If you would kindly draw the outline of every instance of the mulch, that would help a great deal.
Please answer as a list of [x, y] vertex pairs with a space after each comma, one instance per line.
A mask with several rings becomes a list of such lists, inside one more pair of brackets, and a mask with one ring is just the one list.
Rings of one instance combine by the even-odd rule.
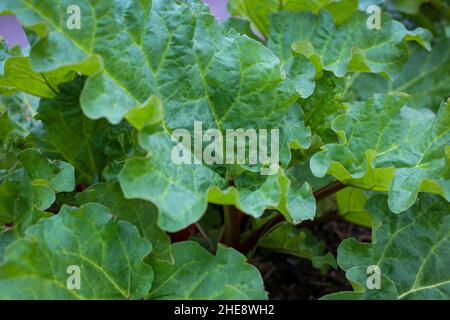
[[[341, 269], [336, 270], [331, 268], [323, 274], [317, 269], [312, 266], [311, 262], [306, 259], [290, 255], [274, 253], [260, 248], [252, 260], [252, 262], [260, 271], [263, 277], [266, 289], [269, 293], [269, 298], [277, 300], [316, 300], [327, 294], [342, 291], [347, 291], [352, 289], [345, 276], [345, 273]], [[371, 231], [365, 228], [344, 222], [340, 221], [330, 221], [323, 224], [311, 226], [312, 232], [326, 244], [327, 249], [336, 256], [337, 249], [341, 241], [349, 237], [353, 237], [362, 242], [370, 242], [371, 238]]]

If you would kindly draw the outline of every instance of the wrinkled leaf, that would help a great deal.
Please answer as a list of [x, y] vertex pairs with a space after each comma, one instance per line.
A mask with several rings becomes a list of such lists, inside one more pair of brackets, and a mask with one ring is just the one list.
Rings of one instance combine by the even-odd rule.
[[[136, 228], [127, 222], [111, 220], [111, 216], [106, 208], [97, 204], [88, 204], [80, 208], [63, 207], [58, 215], [41, 221], [27, 230], [25, 238], [18, 240], [7, 248], [3, 262], [0, 266], [0, 298], [6, 299], [140, 299], [150, 290], [153, 277], [152, 268], [143, 263], [143, 258], [150, 253], [151, 247], [150, 243], [140, 237]], [[77, 266], [80, 271], [80, 289], [69, 289], [67, 283], [72, 272], [67, 273], [69, 266]]]
[[340, 143], [325, 145], [322, 151], [313, 156], [310, 163], [312, 171], [316, 176], [322, 177], [329, 173], [346, 184], [369, 190], [389, 191], [389, 206], [393, 212], [400, 213], [412, 206], [419, 192], [431, 192], [450, 199], [450, 192], [447, 148], [450, 141], [450, 119], [449, 115], [450, 107], [448, 103], [442, 104], [437, 115], [426, 109], [415, 110], [404, 106], [409, 99], [403, 95], [376, 95], [365, 103], [353, 103], [346, 115], [338, 116], [333, 123], [333, 129], [340, 138]]
[[152, 244], [152, 255], [160, 257], [169, 257], [169, 253], [170, 239], [157, 225], [158, 212], [155, 206], [148, 202], [140, 200], [129, 200], [125, 199], [118, 183], [114, 182], [100, 183], [92, 186], [76, 196], [77, 204], [81, 205], [92, 202], [98, 203], [108, 208], [113, 215], [119, 219], [127, 221], [131, 223], [137, 227], [141, 235]]
[[[354, 283], [355, 291], [339, 293], [324, 297], [328, 299], [438, 299], [448, 300], [450, 296], [450, 270], [448, 266], [450, 259], [450, 204], [441, 198], [424, 194], [420, 198], [415, 205], [402, 215], [395, 215], [389, 210], [385, 196], [378, 196], [370, 199], [366, 207], [374, 217], [372, 244], [359, 243], [354, 239], [347, 239], [340, 246], [338, 252], [338, 265], [347, 272], [347, 278]], [[367, 272], [367, 268], [372, 265], [378, 267], [381, 272], [381, 288], [369, 290], [366, 283], [373, 272]]]
[[146, 299], [188, 299], [211, 300], [215, 299], [224, 300], [244, 300], [267, 299], [267, 293], [265, 292], [261, 276], [255, 267], [247, 263], [245, 257], [233, 249], [219, 245], [217, 253], [214, 257], [197, 243], [188, 241], [174, 244], [170, 247], [174, 258], [174, 264], [164, 261], [153, 260], [152, 264], [155, 274], [155, 278], [152, 289]]

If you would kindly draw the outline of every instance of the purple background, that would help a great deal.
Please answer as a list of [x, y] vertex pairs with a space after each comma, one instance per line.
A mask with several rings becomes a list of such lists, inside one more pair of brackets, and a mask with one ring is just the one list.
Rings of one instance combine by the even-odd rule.
[[229, 17], [229, 14], [227, 10], [227, 1], [229, 0], [202, 0], [210, 6], [211, 12], [214, 15], [220, 20], [223, 20]]
[[26, 47], [28, 43], [26, 36], [18, 21], [16, 17], [12, 15], [5, 15], [0, 17], [0, 35], [5, 39], [7, 43], [10, 48], [16, 45], [18, 45], [22, 47]]
[[[14, 16], [10, 15], [6, 15], [4, 16], [0, 16], [0, 35], [5, 38], [7, 43], [10, 48], [14, 46], [14, 45], [18, 45], [22, 47], [27, 47], [28, 43], [26, 36], [18, 21]], [[212, 14], [216, 16], [220, 20], [226, 19], [229, 15], [227, 11], [227, 0], [203, 0], [210, 6]]]

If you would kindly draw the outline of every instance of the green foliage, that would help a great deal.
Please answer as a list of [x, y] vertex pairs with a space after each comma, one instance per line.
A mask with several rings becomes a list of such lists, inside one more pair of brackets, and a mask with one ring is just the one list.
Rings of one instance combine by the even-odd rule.
[[171, 251], [174, 257], [174, 262], [170, 263], [166, 261], [157, 260], [152, 263], [156, 275], [152, 289], [147, 297], [149, 299], [223, 299], [266, 299], [267, 295], [262, 284], [261, 276], [255, 267], [246, 263], [245, 258], [234, 250], [220, 245], [214, 257], [196, 242], [185, 241], [187, 242], [176, 243], [171, 246]]
[[[325, 299], [449, 299], [450, 170], [449, 43], [448, 7], [443, 1], [314, 0], [229, 0], [232, 17], [221, 25], [201, 0], [79, 1], [81, 29], [68, 28], [65, 1], [2, 0], [0, 12], [15, 14], [27, 31], [31, 45], [29, 54], [0, 41], [0, 299], [267, 299], [262, 276], [251, 263], [256, 248], [293, 255], [309, 261], [324, 272], [330, 267], [343, 269], [355, 291], [330, 294]], [[215, 128], [220, 135], [200, 142], [203, 151], [228, 134], [228, 130], [254, 131], [260, 144], [265, 129], [273, 141], [279, 132], [279, 157], [276, 162], [249, 163], [252, 140], [247, 136], [237, 145], [246, 152], [243, 161], [201, 162], [203, 154], [175, 136], [178, 129], [195, 138], [197, 122], [208, 135]], [[373, 229], [370, 244], [346, 238], [339, 246], [337, 261], [311, 227], [331, 217]], [[368, 5], [381, 5], [381, 28], [368, 28]], [[380, 268], [380, 290], [367, 288], [368, 267]], [[188, 156], [192, 163], [177, 164], [173, 160], [174, 149]], [[236, 159], [239, 151], [233, 147], [231, 153]]]
[[[355, 239], [347, 239], [340, 246], [338, 252], [338, 262], [341, 268], [346, 271], [348, 279], [354, 284], [355, 292], [339, 293], [326, 297], [336, 299], [365, 299], [369, 298], [396, 299], [448, 299], [450, 287], [450, 275], [448, 267], [449, 259], [448, 249], [450, 244], [450, 204], [443, 199], [425, 194], [412, 208], [400, 215], [393, 215], [389, 210], [385, 196], [377, 196], [369, 200], [367, 208], [371, 213], [374, 220], [373, 225], [373, 244], [358, 243]], [[366, 270], [369, 265], [378, 265], [383, 276], [380, 290], [367, 290], [364, 283], [367, 278]]]

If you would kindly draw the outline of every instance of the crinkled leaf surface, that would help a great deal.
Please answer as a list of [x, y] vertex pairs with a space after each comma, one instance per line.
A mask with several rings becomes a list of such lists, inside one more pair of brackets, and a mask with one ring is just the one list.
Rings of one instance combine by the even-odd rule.
[[152, 289], [146, 299], [189, 299], [212, 300], [217, 299], [221, 300], [232, 299], [244, 300], [267, 299], [267, 294], [264, 290], [262, 278], [255, 267], [247, 263], [245, 257], [233, 249], [219, 244], [215, 257], [195, 242], [188, 241], [172, 244], [171, 249], [174, 259], [174, 264], [164, 261], [153, 259], [152, 266], [155, 273]]
[[270, 25], [270, 15], [280, 11], [291, 11], [295, 12], [304, 11], [310, 11], [316, 14], [322, 9], [326, 9], [332, 12], [334, 20], [339, 24], [343, 22], [351, 16], [356, 9], [357, 5], [357, 0], [280, 0], [261, 0], [257, 1], [251, 0], [230, 0], [228, 3], [228, 8], [232, 15], [246, 18], [252, 22], [264, 36], [268, 36]]
[[[271, 129], [282, 117], [296, 97], [295, 91], [289, 90], [291, 83], [283, 81], [278, 59], [259, 42], [233, 33], [225, 35], [221, 27], [208, 12], [208, 7], [198, 0], [183, 1], [163, 0], [123, 3], [112, 3], [108, 1], [101, 1], [94, 6], [87, 3], [81, 6], [83, 25], [82, 30], [68, 30], [65, 23], [65, 7], [59, 1], [53, 0], [39, 4], [25, 0], [1, 2], [0, 9], [14, 11], [25, 26], [43, 22], [50, 32], [37, 42], [31, 52], [32, 67], [37, 71], [47, 71], [69, 65], [86, 74], [99, 70], [87, 80], [81, 96], [81, 105], [87, 116], [94, 119], [105, 117], [113, 123], [117, 123], [132, 109], [145, 103], [152, 94], [163, 99], [166, 125], [170, 128], [192, 128], [194, 119], [200, 121], [210, 128], [242, 128], [254, 126]], [[54, 14], [49, 14], [41, 10], [43, 5], [55, 8]], [[102, 60], [101, 69], [92, 61]], [[70, 58], [64, 52], [71, 52]]]
[[313, 95], [307, 99], [300, 101], [305, 114], [304, 119], [305, 124], [311, 127], [311, 131], [320, 138], [323, 143], [329, 143], [337, 141], [337, 135], [332, 129], [331, 125], [335, 117], [346, 112], [345, 106], [340, 103], [337, 98], [341, 92], [341, 84], [334, 76], [327, 72], [321, 79], [315, 81], [315, 91]]
[[[423, 194], [412, 208], [401, 215], [395, 215], [388, 209], [386, 196], [377, 196], [370, 199], [366, 207], [370, 212], [374, 220], [372, 244], [359, 243], [354, 239], [347, 239], [340, 246], [338, 252], [338, 264], [347, 272], [347, 276], [354, 284], [356, 292], [343, 292], [324, 297], [330, 299], [441, 299], [448, 300], [450, 296], [450, 270], [448, 266], [450, 262], [450, 204], [443, 199], [432, 195]], [[366, 286], [367, 268], [372, 265], [379, 266], [382, 276], [380, 289], [368, 290]]]
[[[152, 269], [142, 261], [150, 253], [151, 245], [147, 240], [141, 238], [136, 228], [125, 221], [114, 221], [106, 208], [97, 204], [87, 204], [79, 208], [63, 207], [58, 215], [44, 219], [27, 230], [24, 238], [15, 242], [7, 248], [3, 262], [0, 266], [0, 298], [5, 299], [140, 299], [150, 290], [153, 277]], [[80, 289], [69, 289], [66, 284], [70, 274], [66, 273], [69, 266], [78, 266], [80, 270]]]
[[400, 213], [412, 206], [419, 192], [429, 192], [438, 194], [450, 200], [450, 192], [447, 149], [450, 142], [449, 103], [442, 104], [437, 115], [427, 109], [415, 110], [405, 106], [408, 97], [400, 95], [376, 95], [365, 103], [353, 103], [346, 115], [338, 116], [333, 123], [333, 129], [340, 137], [340, 143], [325, 145], [322, 151], [313, 156], [310, 163], [312, 171], [315, 175], [321, 177], [328, 173], [345, 183], [365, 189], [370, 189], [382, 191], [389, 191], [389, 206], [393, 212]]
[[391, 85], [390, 92], [403, 92], [408, 93], [411, 97], [409, 104], [413, 107], [418, 108], [435, 108], [444, 100], [450, 96], [450, 76], [448, 70], [450, 70], [450, 39], [443, 37], [436, 39], [432, 52], [428, 52], [416, 46], [412, 49], [411, 56], [397, 79]]
[[[162, 229], [173, 232], [182, 229], [199, 220], [206, 210], [207, 202], [226, 205], [234, 205], [246, 213], [259, 218], [267, 208], [277, 208], [285, 215], [288, 220], [297, 223], [315, 217], [315, 201], [309, 184], [305, 181], [297, 181], [279, 169], [276, 175], [263, 176], [258, 173], [245, 172], [235, 178], [235, 186], [228, 189], [226, 180], [206, 165], [200, 164], [189, 164], [177, 165], [170, 160], [175, 144], [167, 134], [153, 127], [149, 127], [140, 133], [140, 145], [150, 152], [146, 158], [133, 158], [127, 161], [120, 174], [119, 180], [125, 197], [147, 200], [153, 202], [160, 210], [159, 224]], [[179, 199], [174, 203], [173, 198]]]
[[429, 49], [431, 36], [430, 32], [424, 29], [408, 30], [399, 22], [394, 20], [387, 14], [383, 14], [381, 29], [369, 29], [366, 24], [368, 16], [361, 12], [357, 12], [343, 25], [336, 27], [329, 13], [323, 11], [317, 16], [309, 12], [282, 12], [275, 14], [271, 17], [272, 24], [268, 43], [268, 47], [284, 61], [291, 59], [293, 50], [308, 56], [315, 62], [316, 69], [320, 68], [333, 72], [335, 76], [342, 77], [348, 72], [366, 72], [379, 73], [391, 78], [400, 72], [401, 68], [408, 58], [408, 48], [405, 41], [414, 40]]
[[280, 168], [276, 175], [264, 176], [249, 172], [245, 172], [234, 179], [234, 187], [224, 190], [213, 188], [209, 194], [208, 200], [213, 203], [227, 205], [233, 205], [244, 212], [257, 218], [261, 217], [266, 209], [275, 209], [281, 212], [288, 221], [294, 224], [298, 224], [305, 220], [312, 220], [316, 212], [316, 204], [311, 187], [308, 182], [292, 174], [290, 170], [285, 171]]
[[50, 157], [61, 159], [73, 165], [79, 174], [81, 179], [90, 182], [98, 180], [106, 163], [105, 149], [108, 138], [106, 132], [109, 126], [108, 122], [104, 120], [94, 121], [87, 118], [83, 115], [79, 105], [79, 96], [84, 82], [83, 79], [78, 79], [60, 87], [60, 92], [56, 97], [49, 99], [42, 99], [39, 105], [37, 119], [41, 120], [42, 124], [41, 126], [33, 130], [33, 139], [43, 152]]
[[397, 78], [391, 83], [387, 79], [371, 74], [362, 74], [357, 77], [353, 83], [353, 88], [356, 93], [356, 98], [365, 99], [376, 93], [403, 92], [410, 95], [409, 105], [414, 108], [429, 108], [436, 111], [442, 100], [449, 97], [450, 87], [450, 78], [448, 70], [450, 69], [450, 39], [445, 37], [439, 37], [433, 43], [433, 48], [430, 53], [417, 46], [412, 47], [411, 51], [411, 55]]
[[50, 161], [44, 157], [40, 152], [34, 149], [28, 149], [21, 152], [18, 156], [18, 165], [21, 167], [4, 175], [0, 185], [0, 223], [5, 224], [13, 224], [17, 230], [23, 230], [42, 216], [40, 212], [49, 208], [55, 202], [57, 192], [72, 192], [75, 186], [74, 168], [70, 165], [61, 161]]
[[205, 212], [207, 205], [207, 192], [210, 187], [215, 185], [222, 189], [226, 187], [226, 181], [219, 175], [204, 165], [176, 165], [171, 160], [171, 154], [174, 144], [165, 132], [148, 132], [144, 130], [141, 135], [141, 143], [150, 153], [147, 158], [133, 158], [127, 161], [119, 176], [122, 189], [126, 198], [141, 199], [153, 202], [160, 210], [159, 225], [166, 231], [178, 231], [197, 221]]
[[[209, 204], [232, 205], [255, 218], [263, 218], [268, 209], [280, 211], [287, 221], [263, 238], [261, 246], [311, 259], [317, 268], [335, 264], [333, 258], [309, 232], [289, 226], [315, 217], [316, 205], [313, 193], [337, 179], [353, 187], [337, 194], [340, 211], [350, 221], [367, 224], [361, 217], [367, 188], [388, 193], [387, 201], [371, 199], [367, 208], [373, 215], [374, 244], [357, 244], [348, 239], [341, 247], [339, 262], [357, 291], [333, 297], [382, 298], [447, 297], [447, 271], [438, 272], [448, 263], [448, 227], [449, 173], [449, 106], [441, 101], [447, 98], [448, 41], [437, 40], [431, 53], [407, 43], [412, 40], [429, 50], [430, 33], [422, 29], [410, 30], [384, 13], [380, 31], [367, 28], [368, 13], [355, 11], [384, 0], [296, 0], [270, 1], [230, 0], [232, 13], [249, 19], [218, 24], [201, 0], [80, 1], [81, 30], [67, 28], [67, 0], [5, 0], [0, 2], [0, 12], [16, 14], [29, 33], [32, 46], [30, 59], [5, 48], [0, 40], [0, 93], [0, 121], [0, 298], [135, 298], [266, 299], [260, 274], [237, 252], [219, 245], [215, 257], [194, 242], [171, 244], [163, 230], [178, 231], [201, 219]], [[175, 165], [171, 158], [174, 144], [170, 134], [181, 128], [192, 134], [195, 121], [201, 121], [204, 129], [280, 129], [280, 157], [272, 176], [259, 175], [265, 164], [207, 164]], [[382, 290], [364, 290], [367, 264], [381, 263]], [[391, 1], [385, 5], [406, 12], [415, 24], [430, 23], [415, 16], [422, 1], [398, 1]], [[81, 290], [67, 290], [67, 264], [81, 265]], [[22, 97], [18, 90], [43, 97], [35, 120], [35, 101], [14, 109], [11, 100]], [[318, 205], [318, 213], [337, 209], [332, 197]], [[268, 43], [254, 36], [250, 22], [262, 32]], [[58, 216], [51, 216], [64, 203], [82, 205], [79, 209], [63, 206]], [[152, 289], [153, 273], [145, 258], [157, 272]], [[81, 76], [68, 84], [58, 85], [74, 78], [76, 72]], [[90, 187], [76, 196], [72, 191], [76, 182], [77, 192]], [[432, 197], [419, 192], [436, 193], [443, 197]], [[364, 81], [369, 76], [383, 81]]]
[[108, 182], [94, 185], [76, 196], [77, 204], [82, 205], [88, 203], [98, 203], [108, 208], [113, 215], [119, 219], [127, 221], [131, 223], [137, 227], [141, 235], [152, 244], [152, 254], [161, 258], [169, 256], [170, 239], [157, 225], [158, 212], [156, 207], [149, 202], [140, 200], [129, 200], [125, 198], [118, 182]]
[[[192, 132], [194, 121], [201, 121], [204, 127], [224, 130], [230, 128], [270, 129], [284, 127], [281, 131], [282, 144], [280, 159], [286, 166], [290, 159], [290, 147], [308, 148], [310, 131], [303, 125], [301, 115], [291, 116], [293, 111], [299, 113], [301, 108], [294, 109], [289, 107], [298, 97], [294, 82], [284, 78], [279, 59], [259, 42], [232, 32], [226, 34], [200, 1], [177, 2], [172, 0], [135, 3], [124, 6], [103, 1], [94, 7], [87, 6], [81, 8], [83, 16], [83, 32], [68, 30], [63, 22], [65, 14], [43, 15], [38, 4], [30, 4], [26, 1], [6, 3], [3, 7], [14, 11], [25, 25], [41, 22], [49, 27], [50, 32], [36, 43], [31, 53], [32, 66], [36, 71], [53, 70], [69, 65], [74, 69], [90, 75], [92, 71], [94, 56], [102, 59], [104, 68], [87, 79], [81, 94], [81, 107], [87, 116], [94, 119], [105, 117], [115, 124], [125, 117], [140, 129], [143, 125], [136, 122], [136, 110], [145, 110], [150, 97], [155, 95], [161, 98], [164, 107], [164, 124], [166, 129], [186, 128]], [[174, 204], [170, 197], [181, 192], [176, 190], [168, 195], [162, 192], [165, 187], [136, 192], [143, 187], [142, 180], [128, 179], [124, 188], [125, 173], [121, 175], [121, 183], [127, 197], [140, 198], [154, 202], [161, 211], [160, 225], [167, 230], [177, 230], [197, 220], [206, 208], [206, 191], [212, 185], [225, 185], [221, 177], [210, 179], [211, 172], [197, 180], [192, 187], [193, 193], [186, 194], [186, 201]], [[102, 152], [94, 153], [103, 143], [97, 142], [89, 149], [80, 141], [89, 145], [90, 138], [77, 140], [75, 145], [70, 146], [61, 144], [62, 135], [48, 139], [51, 130], [44, 128], [44, 134], [39, 135], [44, 142], [50, 140], [49, 147], [44, 147], [48, 152], [65, 154], [64, 158], [75, 166], [81, 173], [95, 181], [102, 166]], [[142, 160], [133, 159], [128, 162], [123, 171], [130, 175], [132, 165], [142, 175], [160, 176], [156, 171], [164, 172], [159, 163], [144, 169]], [[169, 169], [169, 175], [185, 176], [180, 185], [184, 189], [192, 183], [183, 183], [199, 172], [187, 166], [174, 169], [168, 162], [168, 158], [158, 155]], [[173, 179], [146, 179], [145, 184], [169, 183], [169, 190], [174, 188]], [[57, 44], [59, 48], [72, 52], [70, 59], [60, 56], [62, 50], [48, 50]], [[44, 101], [41, 108], [47, 104], [54, 106], [62, 98], [59, 94], [54, 102]], [[171, 215], [171, 222], [165, 222], [165, 214]], [[75, 124], [69, 126], [79, 131], [79, 125]], [[56, 113], [41, 112], [49, 117]], [[101, 18], [95, 19], [92, 15], [93, 11]], [[112, 56], [121, 56], [121, 59], [111, 60]], [[55, 133], [61, 131], [59, 127], [51, 131]], [[149, 150], [152, 154], [154, 162], [156, 152]], [[68, 147], [63, 153], [56, 150]], [[94, 134], [96, 138], [101, 139], [102, 135]], [[166, 198], [164, 205], [159, 198]], [[109, 37], [105, 35], [107, 24]], [[198, 169], [203, 172], [210, 172], [206, 169]], [[168, 150], [171, 145], [163, 147]]]

